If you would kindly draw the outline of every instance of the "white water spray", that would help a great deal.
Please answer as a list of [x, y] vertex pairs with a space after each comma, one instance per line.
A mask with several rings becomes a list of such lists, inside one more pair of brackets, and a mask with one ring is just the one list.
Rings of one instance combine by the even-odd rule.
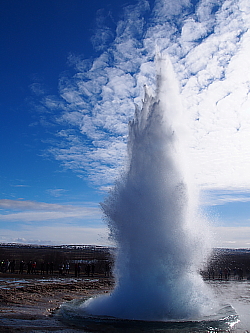
[[115, 266], [116, 282], [116, 287], [110, 295], [101, 296], [87, 301], [82, 306], [86, 312], [95, 315], [105, 315], [128, 319], [155, 320], [197, 319], [207, 313], [209, 305], [207, 293], [204, 282], [198, 272], [207, 251], [204, 230], [200, 223], [196, 209], [196, 200], [189, 178], [189, 167], [185, 154], [185, 136], [188, 132], [184, 121], [178, 86], [171, 63], [168, 58], [163, 59], [158, 56], [156, 61], [157, 73], [157, 88], [155, 97], [149, 96], [146, 89], [142, 110], [136, 109], [134, 120], [130, 124], [130, 130], [128, 147], [130, 162], [127, 172], [117, 184], [110, 196], [103, 204], [104, 211], [108, 219], [111, 232], [118, 245], [118, 252]]

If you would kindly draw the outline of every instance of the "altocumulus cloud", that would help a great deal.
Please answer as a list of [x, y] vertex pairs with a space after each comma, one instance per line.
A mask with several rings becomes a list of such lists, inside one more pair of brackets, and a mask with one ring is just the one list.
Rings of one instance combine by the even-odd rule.
[[186, 113], [184, 121], [188, 121], [191, 132], [188, 144], [197, 182], [206, 190], [239, 190], [243, 192], [250, 188], [250, 179], [248, 175], [250, 167], [249, 151], [250, 133], [250, 101], [249, 97], [250, 85], [249, 59], [250, 47], [250, 5], [248, 0], [199, 0], [195, 5], [187, 0], [157, 0], [152, 9], [147, 1], [139, 1], [136, 5], [125, 8], [123, 14], [117, 22], [115, 31], [109, 28], [109, 16], [98, 18], [97, 33], [92, 37], [93, 45], [98, 49], [99, 55], [94, 59], [83, 59], [73, 55], [68, 59], [75, 70], [75, 75], [68, 77], [62, 76], [59, 82], [59, 96], [40, 96], [40, 108], [54, 113], [53, 121], [63, 128], [56, 133], [59, 142], [50, 146], [50, 153], [66, 167], [84, 176], [88, 176], [91, 182], [100, 187], [105, 187], [113, 183], [126, 161], [127, 123], [133, 116], [136, 104], [141, 105], [144, 83], [154, 89], [155, 85], [154, 58], [156, 51], [167, 52], [170, 56], [180, 83], [180, 89], [183, 105]]

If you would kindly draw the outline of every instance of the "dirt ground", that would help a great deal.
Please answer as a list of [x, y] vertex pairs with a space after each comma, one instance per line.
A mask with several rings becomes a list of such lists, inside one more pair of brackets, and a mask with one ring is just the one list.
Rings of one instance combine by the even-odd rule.
[[65, 332], [63, 333], [83, 332], [82, 330], [72, 327], [67, 326], [57, 319], [56, 312], [62, 303], [76, 299], [86, 299], [94, 295], [109, 292], [113, 287], [114, 281], [110, 278], [81, 278], [75, 279], [71, 278], [57, 279], [49, 279], [45, 280], [34, 278], [27, 280], [22, 276], [22, 280], [18, 277], [20, 281], [15, 278], [11, 284], [9, 277], [0, 276], [2, 284], [0, 291], [0, 333], [6, 333], [17, 332], [26, 333]]

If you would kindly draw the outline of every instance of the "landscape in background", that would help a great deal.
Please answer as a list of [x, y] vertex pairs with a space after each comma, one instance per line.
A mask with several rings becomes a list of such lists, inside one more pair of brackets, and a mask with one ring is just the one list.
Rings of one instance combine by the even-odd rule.
[[[17, 275], [24, 275], [25, 277], [54, 276], [69, 276], [86, 277], [90, 276], [103, 277], [112, 277], [112, 269], [115, 257], [116, 249], [113, 247], [90, 245], [65, 245], [57, 246], [31, 245], [15, 244], [12, 243], [8, 244], [0, 244], [0, 277], [13, 277]], [[201, 273], [204, 279], [212, 279], [227, 280], [231, 279], [240, 280], [250, 280], [250, 249], [233, 249], [215, 248], [208, 263], [201, 269]], [[28, 262], [36, 263], [35, 270], [28, 273]], [[23, 272], [20, 274], [20, 262], [24, 262]], [[53, 263], [53, 273], [48, 265]], [[15, 264], [13, 269], [12, 267], [13, 261]], [[69, 271], [65, 268], [69, 265]], [[9, 266], [5, 265], [9, 262]]]

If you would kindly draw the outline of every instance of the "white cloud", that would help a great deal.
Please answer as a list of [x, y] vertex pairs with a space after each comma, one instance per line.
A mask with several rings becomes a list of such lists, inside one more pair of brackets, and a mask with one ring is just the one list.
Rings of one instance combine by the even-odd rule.
[[[26, 201], [22, 200], [0, 199], [0, 208], [5, 209], [11, 209], [36, 210], [50, 210], [48, 211], [57, 210], [70, 210], [75, 209], [75, 206], [71, 205], [65, 205], [46, 203], [42, 202], [30, 201], [31, 200]], [[89, 203], [90, 206], [95, 204], [93, 203]]]
[[5, 221], [16, 221], [35, 222], [40, 221], [42, 222], [50, 220], [53, 220], [69, 218], [83, 218], [87, 216], [90, 216], [94, 213], [90, 212], [82, 211], [77, 210], [79, 211], [54, 211], [40, 212], [42, 211], [36, 212], [38, 211], [27, 212], [11, 213], [3, 215], [0, 215], [0, 220]]
[[166, 1], [158, 0], [155, 3], [154, 14], [157, 20], [157, 22], [161, 22], [166, 20], [166, 18], [168, 18], [172, 16], [172, 15], [176, 15], [180, 14], [183, 10], [184, 6], [189, 6], [190, 4], [190, 0], [174, 0], [176, 1], [168, 0]]
[[30, 88], [33, 93], [38, 96], [43, 96], [45, 94], [45, 90], [41, 83], [37, 82], [34, 82], [34, 83], [30, 85]]
[[101, 217], [101, 211], [96, 203], [85, 203], [85, 206], [64, 205], [56, 204], [50, 204], [42, 202], [26, 201], [4, 199], [0, 199], [0, 210], [2, 210], [2, 214], [0, 214], [0, 221], [7, 222], [17, 222], [15, 221], [24, 222], [43, 222], [53, 220], [53, 221], [65, 219], [72, 222], [81, 220], [83, 224], [87, 222], [91, 224], [91, 221], [100, 221]]
[[113, 244], [109, 240], [109, 230], [105, 227], [96, 227], [94, 228], [81, 226], [77, 226], [69, 224], [63, 223], [58, 224], [48, 225], [36, 225], [31, 228], [24, 225], [20, 230], [9, 230], [6, 228], [0, 230], [0, 243], [10, 243], [14, 242], [28, 244], [41, 244], [50, 245], [77, 244], [100, 245], [105, 245], [109, 246]]
[[212, 229], [214, 233], [214, 246], [216, 247], [233, 248], [250, 248], [250, 227], [215, 227]]
[[46, 191], [49, 193], [50, 193], [50, 195], [54, 197], [59, 197], [61, 196], [66, 192], [68, 191], [64, 189], [50, 189]]
[[18, 184], [14, 185], [10, 185], [13, 187], [31, 187], [28, 185], [21, 184]]
[[52, 204], [41, 202], [1, 199], [0, 202], [0, 242], [4, 243], [11, 242], [18, 242], [28, 244], [48, 244], [52, 245], [69, 244], [82, 244], [105, 245], [111, 245], [108, 235], [108, 228], [103, 222], [101, 209], [97, 203], [87, 202], [81, 205], [74, 205]]
[[139, 104], [143, 94], [143, 85], [147, 84], [154, 88], [155, 78], [153, 59], [156, 49], [164, 50], [170, 54], [181, 86], [181, 94], [187, 117], [192, 132], [189, 145], [197, 182], [204, 189], [225, 189], [248, 190], [250, 186], [249, 170], [250, 166], [250, 111], [250, 72], [246, 69], [250, 68], [250, 34], [249, 30], [250, 16], [250, 7], [247, 0], [199, 1], [196, 6], [192, 6], [189, 1], [165, 1], [157, 0], [148, 22], [143, 19], [144, 13], [149, 13], [149, 4], [145, 1], [139, 1], [138, 5], [133, 7], [133, 11], [125, 9], [124, 16], [117, 24], [117, 28], [111, 36], [110, 31], [99, 24], [102, 33], [98, 38], [102, 40], [100, 56], [92, 61], [71, 56], [76, 72], [72, 77], [62, 77], [60, 81], [60, 99], [50, 96], [43, 100], [44, 105], [51, 110], [61, 110], [61, 114], [57, 117], [57, 122], [68, 126], [68, 130], [59, 131], [60, 144], [51, 148], [50, 152], [66, 167], [84, 176], [88, 174], [90, 181], [103, 188], [112, 184], [119, 173], [119, 169], [125, 164], [126, 152], [127, 123], [134, 115], [134, 102]]
[[214, 190], [203, 192], [203, 194], [201, 198], [201, 202], [203, 205], [210, 206], [222, 205], [226, 203], [233, 203], [240, 202], [245, 203], [250, 202], [250, 191], [246, 191], [238, 190], [238, 191], [234, 189], [233, 191], [227, 190]]
[[[246, 70], [250, 65], [247, 55], [249, 51], [249, 34], [245, 26], [247, 22], [242, 22], [242, 17], [235, 23], [231, 24], [226, 31], [226, 22], [221, 21], [223, 28], [219, 29], [219, 33], [209, 36], [210, 43], [206, 48], [206, 41], [202, 45], [206, 52], [193, 50], [197, 54], [195, 59], [198, 63], [201, 57], [203, 65], [199, 69], [195, 78], [188, 79], [182, 95], [186, 97], [186, 108], [196, 115], [197, 121], [193, 123], [193, 157], [196, 161], [198, 182], [207, 187], [222, 188], [235, 187], [250, 188], [250, 179], [247, 172], [250, 161], [248, 157], [249, 153], [248, 143], [250, 138], [249, 130], [250, 126], [249, 103], [249, 92], [250, 76]], [[243, 34], [240, 40], [239, 33]], [[190, 57], [193, 62], [192, 53]], [[204, 68], [205, 61], [207, 64]]]

